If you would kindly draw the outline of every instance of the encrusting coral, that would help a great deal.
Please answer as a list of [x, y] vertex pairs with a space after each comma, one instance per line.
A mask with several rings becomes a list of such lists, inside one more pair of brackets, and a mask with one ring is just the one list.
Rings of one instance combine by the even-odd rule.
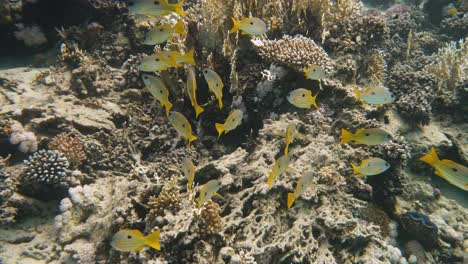
[[251, 40], [253, 44], [262, 58], [272, 63], [283, 65], [290, 67], [297, 70], [302, 70], [313, 64], [318, 65], [325, 68], [329, 63], [329, 59], [327, 53], [311, 39], [300, 35], [293, 37], [285, 35], [280, 40], [268, 40], [259, 38]]
[[66, 157], [69, 162], [75, 165], [81, 164], [86, 158], [86, 154], [84, 150], [83, 142], [79, 137], [75, 136], [65, 133], [61, 133], [52, 139], [49, 144], [49, 149], [58, 151]]

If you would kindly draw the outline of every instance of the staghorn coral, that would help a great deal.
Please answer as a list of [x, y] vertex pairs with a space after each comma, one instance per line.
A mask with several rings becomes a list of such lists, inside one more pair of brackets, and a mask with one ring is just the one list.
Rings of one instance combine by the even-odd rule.
[[387, 67], [384, 56], [383, 52], [378, 50], [373, 50], [369, 52], [369, 55], [367, 59], [367, 64], [366, 73], [372, 83], [377, 84], [382, 84], [386, 77], [386, 73]]
[[77, 136], [72, 136], [66, 133], [61, 133], [53, 138], [49, 144], [49, 147], [51, 150], [55, 150], [61, 153], [66, 157], [68, 161], [74, 165], [79, 165], [86, 159], [86, 155], [83, 144], [82, 140]]
[[67, 171], [69, 164], [67, 158], [63, 156], [60, 152], [56, 151], [48, 150], [41, 150], [32, 155], [28, 159], [24, 161], [25, 166], [26, 166], [25, 170], [24, 175], [20, 180], [24, 183], [37, 183], [42, 184], [51, 185], [67, 181], [68, 176]]
[[259, 38], [251, 40], [252, 42], [257, 50], [257, 51], [262, 58], [273, 63], [287, 66], [297, 70], [301, 70], [313, 64], [319, 65], [325, 68], [329, 63], [329, 59], [327, 53], [311, 39], [300, 35], [293, 37], [285, 35], [280, 40], [268, 40]]
[[446, 93], [454, 90], [459, 81], [464, 82], [468, 77], [468, 42], [461, 38], [458, 42], [450, 42], [446, 47], [439, 49], [437, 53], [434, 57], [434, 62], [426, 67], [426, 71], [433, 74], [437, 78], [438, 84], [438, 92], [442, 93]]
[[202, 207], [200, 216], [202, 221], [200, 225], [200, 227], [203, 233], [208, 234], [215, 234], [219, 232], [223, 229], [222, 219], [220, 215], [221, 208], [220, 207], [217, 203], [211, 200], [210, 200]]

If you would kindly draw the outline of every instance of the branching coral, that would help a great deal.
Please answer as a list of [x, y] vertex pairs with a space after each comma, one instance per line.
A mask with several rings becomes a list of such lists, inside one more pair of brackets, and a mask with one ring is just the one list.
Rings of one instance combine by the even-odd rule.
[[258, 38], [253, 40], [252, 41], [258, 52], [261, 57], [273, 63], [284, 65], [288, 66], [297, 70], [301, 70], [313, 64], [319, 65], [325, 67], [329, 64], [329, 59], [327, 53], [311, 39], [299, 35], [294, 37], [285, 35], [280, 40], [267, 40]]
[[170, 187], [163, 189], [158, 196], [151, 196], [148, 201], [148, 205], [150, 209], [150, 215], [155, 216], [162, 215], [166, 210], [175, 213], [180, 209], [181, 205], [181, 201], [182, 197], [178, 190], [174, 186], [170, 186]]
[[340, 21], [345, 21], [349, 19], [354, 15], [362, 8], [363, 4], [358, 0], [320, 0], [322, 17], [321, 19], [322, 29], [322, 41], [324, 41], [329, 34], [329, 30]]
[[201, 218], [203, 221], [201, 224], [201, 228], [205, 234], [214, 234], [219, 232], [223, 229], [222, 219], [220, 215], [220, 211], [221, 211], [220, 207], [217, 203], [210, 200], [203, 207], [201, 211]]
[[60, 152], [56, 151], [47, 150], [40, 150], [31, 156], [30, 156], [28, 160], [23, 161], [26, 166], [25, 174], [21, 181], [28, 183], [38, 183], [50, 185], [51, 184], [55, 184], [67, 181], [67, 171], [69, 164], [67, 158], [63, 156]]
[[51, 150], [55, 150], [61, 153], [66, 157], [68, 161], [75, 165], [81, 164], [86, 158], [86, 152], [85, 154], [83, 143], [80, 138], [76, 136], [72, 136], [66, 133], [61, 133], [52, 139], [50, 143], [49, 142], [49, 147]]
[[382, 84], [386, 76], [386, 72], [387, 66], [385, 61], [383, 52], [378, 50], [372, 50], [367, 60], [367, 67], [366, 72], [370, 79], [372, 83], [378, 84]]
[[438, 53], [434, 57], [434, 63], [426, 67], [426, 70], [434, 75], [437, 79], [439, 92], [453, 91], [459, 81], [464, 81], [468, 79], [468, 43], [463, 38], [457, 42], [450, 42], [446, 47], [439, 49]]

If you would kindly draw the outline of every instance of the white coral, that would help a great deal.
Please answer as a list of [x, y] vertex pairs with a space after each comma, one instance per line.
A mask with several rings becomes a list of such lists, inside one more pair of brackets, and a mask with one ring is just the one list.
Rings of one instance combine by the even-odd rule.
[[23, 41], [26, 46], [38, 46], [47, 43], [47, 39], [45, 35], [42, 31], [40, 27], [36, 25], [33, 25], [28, 27], [23, 24], [18, 24], [16, 25], [18, 29], [18, 30], [14, 32], [15, 38], [19, 40]]
[[24, 153], [33, 152], [37, 151], [38, 146], [37, 143], [37, 139], [34, 133], [30, 132], [24, 130], [23, 126], [18, 122], [14, 122], [11, 126], [11, 134], [9, 140], [11, 144], [15, 145], [19, 145], [18, 147], [20, 151]]

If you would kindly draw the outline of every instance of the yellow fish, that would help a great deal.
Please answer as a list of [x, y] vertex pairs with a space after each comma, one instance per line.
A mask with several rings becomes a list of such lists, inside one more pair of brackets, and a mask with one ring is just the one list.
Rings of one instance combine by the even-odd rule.
[[261, 35], [266, 33], [267, 31], [267, 27], [266, 23], [262, 20], [258, 18], [254, 17], [251, 17], [245, 18], [240, 21], [232, 17], [233, 24], [233, 28], [231, 29], [229, 33], [234, 33], [240, 30], [242, 31], [242, 35]]
[[375, 105], [381, 105], [391, 103], [395, 100], [394, 95], [384, 87], [382, 86], [376, 86], [372, 87], [368, 87], [362, 92], [360, 92], [357, 88], [353, 88], [356, 95], [356, 98], [364, 103]]
[[197, 137], [193, 135], [192, 134], [192, 128], [190, 124], [186, 118], [181, 114], [177, 112], [174, 111], [170, 112], [170, 113], [168, 118], [173, 127], [175, 128], [179, 135], [188, 141], [188, 147], [190, 147], [191, 142], [197, 139]]
[[379, 174], [385, 171], [390, 168], [390, 164], [384, 160], [379, 158], [372, 158], [364, 160], [363, 160], [359, 166], [352, 163], [353, 173], [353, 175], [364, 176], [370, 176]]
[[221, 188], [220, 184], [218, 180], [211, 180], [201, 187], [200, 192], [198, 199], [198, 208], [201, 208], [203, 204], [209, 200], [215, 195], [222, 197], [221, 195], [217, 194], [217, 191]]
[[178, 14], [183, 17], [185, 17], [185, 13], [182, 9], [182, 5], [184, 4], [184, 0], [182, 0], [175, 4], [169, 4], [167, 0], [136, 0], [128, 4], [130, 10], [135, 13], [140, 15], [153, 16], [162, 16], [167, 15], [173, 12]]
[[145, 74], [144, 73], [142, 78], [144, 83], [149, 91], [153, 96], [155, 98], [159, 101], [161, 105], [165, 107], [166, 116], [169, 116], [169, 112], [173, 105], [172, 104], [169, 100], [169, 92], [164, 83], [159, 79], [151, 75]]
[[232, 130], [233, 130], [241, 124], [243, 117], [243, 111], [237, 109], [232, 112], [227, 118], [224, 124], [216, 123], [215, 125], [216, 129], [218, 132], [218, 139], [223, 133], [227, 133]]
[[274, 164], [272, 170], [269, 175], [268, 178], [267, 183], [269, 188], [273, 187], [273, 183], [277, 177], [284, 173], [287, 170], [290, 163], [290, 159], [289, 156], [285, 155], [283, 156], [281, 156]]
[[186, 34], [183, 21], [181, 20], [180, 20], [173, 26], [169, 23], [158, 26], [157, 26], [152, 29], [145, 35], [145, 39], [143, 43], [143, 44], [150, 45], [154, 45], [163, 43], [166, 41], [170, 40], [173, 36], [175, 34], [179, 34], [181, 35]]
[[318, 94], [318, 93], [314, 96], [312, 96], [312, 92], [309, 90], [303, 88], [299, 88], [289, 93], [287, 99], [289, 102], [297, 107], [311, 109], [312, 105], [318, 109], [319, 109], [318, 105], [316, 103], [316, 98]]
[[182, 161], [182, 170], [184, 174], [188, 181], [187, 186], [189, 191], [193, 190], [192, 189], [195, 176], [195, 167], [191, 160], [189, 158], [185, 157]]
[[175, 67], [180, 67], [185, 64], [194, 65], [195, 65], [194, 54], [194, 49], [193, 49], [183, 54], [181, 54], [181, 53], [177, 51], [173, 51], [171, 52], [174, 57], [175, 57], [177, 66]]
[[111, 246], [115, 249], [119, 251], [126, 252], [137, 252], [142, 250], [146, 246], [152, 247], [157, 250], [160, 250], [160, 231], [159, 229], [147, 236], [145, 236], [138, 230], [127, 229], [123, 229], [116, 233], [111, 239]]
[[289, 149], [289, 145], [293, 142], [296, 137], [298, 138], [302, 138], [305, 136], [303, 135], [297, 131], [295, 124], [289, 124], [287, 127], [285, 135], [285, 142], [286, 140], [284, 154], [287, 155], [288, 155]]
[[420, 160], [427, 163], [432, 166], [436, 169], [435, 174], [441, 177], [446, 180], [453, 185], [463, 190], [468, 191], [468, 168], [453, 161], [445, 159], [441, 160], [438, 157], [436, 152], [433, 147], [429, 153], [420, 158]]
[[152, 55], [144, 57], [138, 66], [138, 70], [146, 72], [151, 72], [162, 71], [167, 69], [170, 67], [176, 67], [177, 65], [175, 57], [174, 57], [170, 51], [162, 51]]
[[454, 3], [450, 3], [442, 9], [442, 15], [445, 16], [452, 16], [458, 13], [458, 10], [455, 4]]
[[208, 84], [209, 90], [213, 92], [218, 101], [219, 108], [222, 109], [223, 105], [222, 99], [223, 95], [223, 94], [222, 90], [224, 86], [222, 80], [218, 74], [214, 71], [210, 69], [204, 69], [203, 71], [204, 77]]
[[341, 132], [342, 137], [341, 140], [341, 144], [345, 144], [353, 140], [356, 144], [364, 144], [370, 146], [378, 145], [386, 142], [391, 140], [391, 135], [383, 129], [377, 128], [373, 128], [367, 129], [361, 128], [353, 134], [346, 129], [342, 129]]
[[326, 77], [325, 69], [320, 66], [314, 64], [308, 67], [309, 68], [304, 69], [304, 72], [307, 78], [314, 80], [320, 80]]
[[193, 67], [189, 67], [188, 70], [187, 80], [186, 87], [189, 98], [192, 106], [194, 107], [196, 115], [196, 118], [198, 118], [199, 114], [203, 112], [205, 110], [200, 106], [198, 105], [196, 95], [197, 86], [196, 79], [195, 68]]
[[294, 202], [299, 196], [303, 194], [308, 187], [314, 187], [317, 185], [311, 181], [313, 181], [313, 176], [312, 172], [307, 172], [303, 177], [299, 179], [296, 185], [295, 191], [291, 193], [288, 193], [287, 200], [287, 205], [288, 209], [291, 208]]

